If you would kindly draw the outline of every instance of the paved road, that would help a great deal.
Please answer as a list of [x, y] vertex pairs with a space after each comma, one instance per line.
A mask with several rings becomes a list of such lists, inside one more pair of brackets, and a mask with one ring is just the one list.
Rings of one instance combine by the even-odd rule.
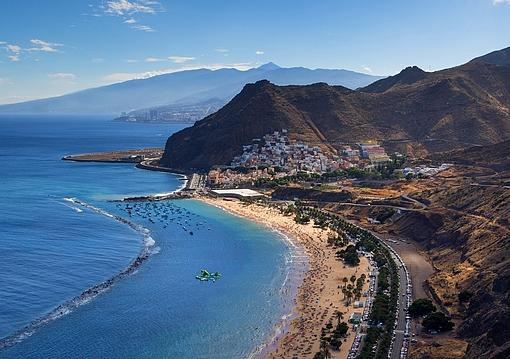
[[429, 206], [428, 205], [412, 197], [410, 197], [407, 195], [401, 195], [402, 198], [414, 203], [419, 206], [423, 209], [425, 209]]
[[[391, 246], [373, 232], [369, 231], [383, 244], [389, 249], [394, 260], [398, 267], [399, 281], [399, 288], [398, 301], [399, 305], [397, 315], [397, 325], [394, 331], [395, 335], [395, 338], [390, 356], [391, 359], [397, 359], [401, 358], [401, 353], [404, 345], [406, 326], [406, 318], [407, 298], [411, 296], [411, 291], [407, 292], [408, 280], [407, 269], [404, 262], [396, 254]], [[353, 224], [359, 228], [365, 229], [351, 222]], [[407, 357], [407, 353], [402, 357]]]
[[[411, 295], [411, 291], [407, 292], [408, 282], [407, 270], [404, 262], [397, 255], [391, 246], [380, 237], [373, 232], [371, 232], [375, 237], [389, 249], [394, 260], [398, 267], [399, 281], [398, 307], [397, 318], [397, 325], [394, 331], [395, 334], [395, 338], [390, 356], [391, 359], [397, 359], [401, 358], [401, 354], [404, 343], [406, 328], [406, 308], [407, 298]], [[407, 357], [407, 353], [406, 355], [402, 357]]]
[[499, 188], [510, 189], [510, 186], [506, 185], [494, 184], [486, 184], [473, 183], [469, 184], [472, 186], [483, 187], [494, 187]]
[[392, 255], [396, 263], [399, 264], [399, 277], [400, 275], [399, 284], [399, 307], [397, 315], [397, 326], [395, 330], [395, 338], [392, 352], [391, 353], [391, 359], [399, 359], [401, 356], [401, 352], [403, 345], [404, 341], [404, 337], [406, 329], [406, 312], [405, 310], [406, 306], [407, 296], [406, 292], [408, 283], [405, 268], [401, 264], [400, 260], [393, 254]]

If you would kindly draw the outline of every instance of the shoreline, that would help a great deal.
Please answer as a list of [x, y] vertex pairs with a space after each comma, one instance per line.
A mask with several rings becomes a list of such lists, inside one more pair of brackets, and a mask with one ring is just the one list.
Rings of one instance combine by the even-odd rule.
[[109, 278], [84, 290], [78, 295], [53, 308], [49, 312], [34, 320], [20, 329], [0, 339], [0, 350], [7, 348], [20, 342], [45, 325], [70, 313], [79, 307], [87, 303], [108, 290], [117, 282], [132, 274], [154, 253], [152, 250], [155, 246], [155, 242], [147, 228], [130, 221], [120, 216], [112, 214], [85, 202], [74, 198], [64, 198], [64, 200], [88, 209], [96, 213], [107, 217], [126, 225], [142, 236], [142, 247], [137, 256], [125, 267]]
[[267, 227], [272, 231], [278, 234], [281, 238], [290, 248], [290, 257], [299, 259], [294, 263], [294, 259], [290, 265], [289, 271], [280, 290], [280, 294], [284, 297], [283, 299], [285, 311], [281, 316], [279, 321], [274, 326], [264, 342], [253, 350], [249, 357], [250, 359], [257, 358], [261, 359], [276, 349], [278, 344], [279, 338], [288, 331], [292, 320], [298, 317], [295, 300], [299, 289], [306, 273], [309, 269], [308, 256], [304, 247], [300, 242], [295, 239], [293, 235], [255, 219], [256, 218], [250, 218], [227, 207], [209, 201], [210, 197], [204, 197], [200, 196], [191, 198], [215, 207], [224, 211], [231, 215], [252, 221], [260, 225]]
[[[283, 234], [298, 246], [302, 247], [307, 257], [308, 266], [297, 286], [297, 291], [287, 299], [294, 304], [290, 314], [286, 313], [268, 336], [268, 340], [256, 349], [252, 357], [271, 359], [283, 359], [295, 357], [304, 358], [312, 358], [319, 349], [321, 330], [334, 315], [335, 310], [340, 310], [344, 315], [345, 322], [353, 311], [361, 312], [363, 308], [356, 309], [351, 305], [347, 306], [342, 300], [340, 288], [341, 278], [364, 273], [368, 274], [368, 262], [366, 258], [361, 256], [360, 267], [348, 267], [336, 259], [335, 255], [336, 249], [327, 246], [326, 238], [329, 231], [317, 228], [311, 224], [305, 225], [299, 225], [294, 222], [293, 218], [284, 216], [276, 209], [258, 204], [252, 204], [246, 205], [239, 201], [229, 201], [208, 197], [198, 196], [194, 198], [220, 208], [232, 214], [240, 216], [266, 226]], [[339, 351], [332, 351], [332, 358], [346, 358], [356, 335], [355, 331], [350, 329], [346, 338]]]

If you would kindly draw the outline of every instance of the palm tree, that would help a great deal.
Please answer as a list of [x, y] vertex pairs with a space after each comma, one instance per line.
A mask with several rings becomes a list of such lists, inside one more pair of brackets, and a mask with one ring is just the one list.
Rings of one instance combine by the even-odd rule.
[[353, 293], [351, 291], [347, 291], [346, 296], [347, 294], [348, 304], [349, 306], [351, 303], [351, 298], [353, 297]]
[[342, 321], [343, 317], [344, 316], [342, 312], [338, 310], [337, 309], [334, 313], [334, 314], [337, 318], [339, 324]]
[[343, 281], [344, 285], [344, 289], [346, 286], [348, 281], [347, 277], [343, 277], [342, 281]]
[[347, 289], [344, 287], [342, 289], [343, 297], [344, 301], [346, 298]]
[[361, 293], [359, 289], [357, 288], [356, 287], [353, 291], [355, 299], [355, 300], [359, 300], [361, 296]]
[[352, 282], [353, 286], [356, 280], [356, 276], [354, 275], [353, 274], [350, 278], [350, 281]]
[[320, 344], [320, 349], [323, 354], [325, 359], [331, 358], [331, 354], [329, 350], [329, 345], [327, 341], [323, 340]]

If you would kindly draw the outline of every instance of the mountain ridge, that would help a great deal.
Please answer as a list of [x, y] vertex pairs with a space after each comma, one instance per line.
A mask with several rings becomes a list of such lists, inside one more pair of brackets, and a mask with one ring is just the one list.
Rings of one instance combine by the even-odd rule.
[[144, 79], [136, 79], [80, 91], [56, 97], [0, 106], [0, 113], [9, 114], [36, 114], [45, 113], [78, 114], [117, 114], [145, 108], [178, 104], [184, 104], [189, 105], [207, 101], [213, 98], [221, 98], [225, 103], [241, 90], [245, 84], [267, 78], [282, 85], [291, 83], [306, 84], [323, 81], [332, 84], [342, 84], [355, 88], [367, 85], [380, 77], [344, 70], [324, 70], [320, 69], [312, 70], [304, 68], [284, 68], [272, 63], [268, 63], [259, 67], [244, 71], [229, 68], [215, 70], [205, 69], [187, 70], [155, 76]]
[[[261, 81], [248, 85], [223, 108], [193, 126], [171, 136], [167, 142], [165, 154], [162, 159], [162, 164], [174, 168], [193, 168], [205, 170], [215, 165], [227, 165], [235, 155], [239, 155], [242, 146], [267, 133], [284, 128], [289, 130], [291, 138], [327, 149], [343, 143], [353, 143], [370, 139], [391, 141], [403, 144], [397, 150], [408, 153], [422, 155], [478, 145], [487, 145], [510, 139], [510, 67], [496, 65], [481, 61], [471, 61], [453, 68], [429, 73], [413, 67], [404, 70], [399, 74], [375, 83], [376, 91], [354, 90], [339, 86], [330, 86], [325, 84], [278, 86], [266, 81]], [[318, 131], [326, 140], [319, 140]]]

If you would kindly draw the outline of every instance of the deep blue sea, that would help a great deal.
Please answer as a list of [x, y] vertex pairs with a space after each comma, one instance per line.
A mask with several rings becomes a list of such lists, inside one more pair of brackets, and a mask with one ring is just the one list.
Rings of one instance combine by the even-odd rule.
[[[109, 150], [163, 146], [169, 135], [185, 125], [121, 123], [112, 122], [109, 118], [69, 117], [25, 117], [0, 117], [0, 339], [24, 332], [17, 343], [0, 350], [1, 358], [246, 358], [270, 336], [274, 327], [289, 310], [288, 303], [280, 294], [289, 272], [292, 251], [280, 235], [256, 224], [228, 214], [221, 210], [193, 200], [184, 200], [130, 204], [111, 201], [127, 196], [174, 191], [183, 184], [177, 175], [140, 170], [129, 164], [76, 163], [60, 160], [63, 155]], [[131, 274], [117, 281], [106, 291], [63, 313], [35, 330], [19, 331], [35, 320], [45, 317], [59, 305], [67, 303], [88, 288], [115, 276], [130, 264], [148, 244], [147, 238], [154, 240], [150, 257]], [[195, 277], [201, 269], [221, 272], [222, 278], [214, 283], [197, 281]], [[116, 216], [130, 222], [135, 228], [112, 218]], [[75, 203], [71, 199], [82, 201], [86, 206]]]

